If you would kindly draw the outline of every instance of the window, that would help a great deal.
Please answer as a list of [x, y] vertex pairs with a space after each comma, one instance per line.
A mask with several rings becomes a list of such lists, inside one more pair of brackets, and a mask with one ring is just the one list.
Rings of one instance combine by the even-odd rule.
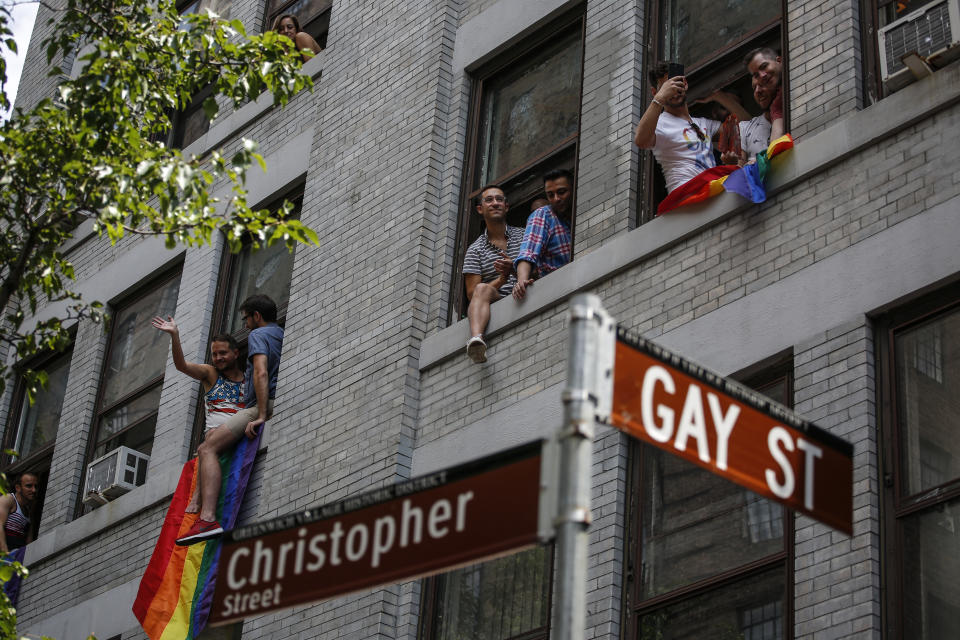
[[[660, 449], [635, 443], [632, 518], [634, 533], [627, 538], [636, 541], [629, 551], [629, 572], [633, 586], [629, 595], [632, 636], [641, 639], [696, 638], [730, 638], [771, 640], [791, 637], [792, 592], [792, 517], [783, 507]], [[792, 401], [792, 357], [780, 358], [757, 374], [738, 377], [754, 389], [789, 407]]]
[[[210, 122], [203, 108], [203, 102], [212, 94], [213, 84], [202, 88], [193, 95], [189, 104], [183, 109], [173, 114], [171, 118], [172, 126], [167, 142], [171, 147], [180, 149], [185, 148], [205, 134], [209, 130]], [[181, 16], [203, 12], [209, 10], [224, 19], [229, 19], [231, 10], [232, 0], [189, 0], [185, 2], [181, 0], [177, 5], [177, 9]], [[181, 25], [181, 30], [188, 28], [185, 20]]]
[[424, 591], [424, 606], [421, 637], [431, 640], [457, 640], [468, 637], [472, 640], [545, 639], [549, 636], [552, 546], [540, 546], [508, 556], [449, 572], [429, 580]]
[[[153, 328], [149, 321], [155, 316], [175, 315], [181, 273], [177, 270], [140, 290], [136, 296], [115, 307], [109, 334], [109, 339], [97, 402], [93, 428], [87, 450], [86, 464], [122, 445], [149, 455], [151, 453], [163, 379], [169, 351], [169, 336]], [[79, 504], [78, 515], [82, 513]]]
[[296, 16], [302, 30], [312, 36], [322, 48], [326, 47], [332, 4], [332, 0], [268, 0], [264, 25], [264, 31], [270, 30], [276, 19], [279, 15], [290, 14]]
[[[767, 47], [785, 53], [781, 22], [786, 12], [781, 0], [743, 0], [721, 3], [704, 0], [647, 0], [647, 13], [651, 18], [647, 24], [647, 39], [655, 48], [655, 56], [646, 56], [643, 72], [644, 93], [648, 102], [651, 96], [647, 73], [658, 62], [678, 62], [683, 65], [688, 82], [688, 103], [704, 98], [718, 88], [735, 94], [745, 109], [754, 117], [763, 111], [754, 101], [751, 80], [743, 63], [744, 56], [755, 47]], [[654, 217], [657, 205], [667, 194], [662, 174], [651, 153], [644, 151], [641, 155], [640, 192], [649, 195], [640, 199], [639, 224], [646, 222]], [[723, 121], [727, 112], [714, 103], [690, 105], [691, 115]], [[783, 85], [786, 92], [786, 64], [783, 60]]]
[[[236, 338], [240, 346], [240, 366], [242, 370], [246, 365], [246, 340], [248, 333], [242, 320], [239, 307], [245, 299], [256, 294], [265, 294], [277, 303], [278, 316], [277, 321], [280, 326], [285, 326], [290, 294], [290, 285], [293, 267], [294, 254], [282, 242], [255, 251], [248, 243], [237, 255], [225, 251], [218, 290], [214, 308], [221, 311], [215, 315], [210, 334], [229, 333]], [[205, 410], [202, 387], [198, 397], [191, 447], [191, 456], [202, 439], [205, 423]], [[302, 207], [303, 195], [301, 184], [294, 192], [269, 205], [268, 209], [278, 209], [284, 200], [288, 200], [294, 205], [289, 217], [298, 219]]]
[[950, 290], [921, 300], [905, 309], [893, 312], [879, 321], [877, 341], [882, 406], [881, 418], [884, 527], [886, 614], [893, 638], [941, 639], [955, 634], [956, 622], [960, 617], [960, 594], [955, 576], [960, 575], [960, 440], [956, 437], [960, 419], [960, 341], [960, 287], [954, 285]]
[[468, 138], [467, 165], [461, 200], [461, 211], [452, 287], [450, 319], [465, 312], [466, 298], [461, 269], [466, 248], [482, 233], [482, 219], [475, 213], [474, 200], [484, 184], [497, 183], [503, 187], [509, 204], [508, 224], [524, 227], [533, 200], [543, 196], [542, 176], [553, 169], [563, 168], [575, 173], [579, 132], [582, 75], [583, 13], [581, 8], [578, 12], [559, 19], [544, 29], [537, 37], [526, 39], [520, 48], [486, 66], [476, 77]]
[[4, 439], [4, 449], [18, 451], [19, 457], [4, 456], [4, 473], [11, 479], [23, 472], [28, 471], [37, 475], [39, 484], [31, 519], [31, 527], [34, 540], [37, 535], [42, 514], [42, 508], [66, 390], [72, 353], [72, 349], [67, 352], [49, 357], [46, 361], [32, 365], [34, 369], [44, 371], [47, 375], [47, 386], [36, 391], [33, 404], [29, 402], [24, 383], [20, 380], [14, 392], [14, 399]]
[[[879, 50], [878, 30], [928, 5], [934, 4], [934, 0], [861, 0], [861, 21], [865, 74], [864, 91], [865, 104], [870, 105], [889, 94], [891, 89], [883, 83], [880, 58], [887, 53]], [[925, 16], [920, 23], [903, 33], [903, 38], [891, 38], [891, 49], [887, 58], [893, 72], [906, 68], [901, 61], [901, 55], [915, 51], [925, 56], [940, 49], [940, 42], [950, 43], [949, 11], [946, 3], [938, 4], [937, 8]], [[906, 81], [897, 81], [895, 88], [902, 86]]]

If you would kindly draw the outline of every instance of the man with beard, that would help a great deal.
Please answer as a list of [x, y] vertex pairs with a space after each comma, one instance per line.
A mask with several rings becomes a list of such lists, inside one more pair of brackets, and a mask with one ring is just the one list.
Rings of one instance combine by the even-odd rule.
[[523, 242], [518, 255], [513, 262], [516, 273], [517, 280], [512, 293], [515, 300], [520, 301], [524, 299], [527, 287], [531, 285], [535, 278], [540, 278], [568, 263], [572, 257], [571, 229], [573, 196], [573, 175], [569, 170], [559, 169], [544, 174], [544, 190], [550, 205], [536, 210], [528, 218], [524, 232]]
[[[235, 339], [228, 334], [218, 334], [211, 339], [210, 350], [212, 365], [186, 361], [183, 353], [178, 327], [173, 317], [168, 316], [166, 320], [156, 316], [152, 321], [153, 326], [171, 336], [173, 358], [176, 369], [201, 382], [203, 386], [206, 413], [205, 428], [205, 437], [210, 431], [223, 424], [245, 406], [243, 399], [245, 377], [238, 364], [239, 348]], [[195, 491], [186, 509], [186, 513], [196, 513], [200, 511], [199, 493], [201, 484], [197, 481]]]
[[[778, 138], [784, 134], [781, 77], [782, 66], [781, 59], [772, 49], [764, 47], [752, 50], [744, 59], [744, 63], [751, 76], [751, 82], [754, 93], [754, 99], [764, 112], [758, 116], [739, 123], [741, 146], [744, 153], [740, 163], [754, 161], [758, 153], [766, 150], [771, 140]], [[774, 124], [778, 129], [773, 132]]]
[[0, 553], [5, 554], [10, 551], [23, 546], [32, 541], [32, 535], [30, 531], [30, 512], [37, 495], [39, 481], [38, 476], [30, 472], [23, 472], [16, 481], [14, 493], [0, 496]]
[[[687, 82], [684, 76], [668, 77], [668, 63], [659, 63], [650, 72], [648, 77], [653, 98], [637, 126], [634, 142], [642, 149], [651, 149], [663, 172], [668, 193], [696, 177], [704, 171], [716, 166], [711, 140], [719, 130], [721, 122], [699, 117], [691, 117], [686, 102]], [[749, 117], [734, 96], [722, 91], [714, 91], [706, 100], [717, 102], [739, 117]]]

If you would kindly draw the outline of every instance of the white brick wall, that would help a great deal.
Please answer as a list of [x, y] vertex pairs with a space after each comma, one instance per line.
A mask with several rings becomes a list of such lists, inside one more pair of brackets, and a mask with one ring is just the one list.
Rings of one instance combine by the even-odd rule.
[[[245, 523], [325, 502], [408, 477], [419, 454], [421, 465], [445, 466], [448, 445], [503, 418], [489, 447], [514, 437], [551, 432], [565, 370], [566, 302], [561, 298], [504, 328], [490, 343], [488, 364], [476, 367], [459, 351], [419, 369], [421, 346], [445, 330], [465, 150], [471, 81], [465, 67], [503, 48], [500, 38], [474, 39], [464, 29], [508, 5], [491, 0], [358, 3], [335, 1], [328, 45], [315, 91], [243, 124], [223, 146], [228, 148], [242, 136], [259, 139], [263, 155], [281, 157], [294, 141], [312, 137], [308, 166], [268, 179], [260, 194], [266, 201], [306, 171], [302, 219], [320, 233], [320, 246], [296, 249], [276, 414], [269, 424], [268, 451], [257, 461], [242, 519]], [[959, 153], [942, 135], [957, 129], [960, 109], [947, 99], [893, 132], [877, 123], [877, 138], [852, 154], [805, 171], [763, 205], [746, 207], [658, 248], [638, 261], [589, 276], [575, 262], [552, 278], [584, 279], [621, 323], [726, 373], [755, 363], [753, 336], [722, 320], [733, 316], [782, 327], [796, 314], [813, 315], [803, 294], [758, 308], [757, 297], [789, 286], [826, 264], [832, 280], [844, 280], [844, 261], [857, 251], [960, 201]], [[879, 527], [874, 369], [869, 309], [836, 299], [842, 318], [825, 328], [793, 329], [778, 340], [794, 352], [797, 412], [855, 443], [855, 534], [849, 539], [802, 517], [795, 529], [795, 637], [878, 637], [880, 621]], [[646, 51], [643, 2], [592, 0], [587, 3], [576, 228], [577, 258], [602, 253], [629, 229], [638, 202], [638, 153], [631, 143], [632, 130], [647, 98], [640, 67]], [[858, 2], [791, 2], [787, 14], [791, 117], [798, 147], [861, 106]], [[145, 505], [142, 511], [59, 547], [36, 563], [20, 600], [21, 629], [142, 574], [162, 519], [162, 507]], [[619, 432], [601, 429], [594, 447], [593, 525], [590, 533], [587, 638], [618, 638], [626, 632], [624, 602], [627, 530], [628, 442]], [[250, 619], [244, 624], [244, 638], [416, 638], [422, 583], [410, 582]], [[41, 534], [57, 537], [72, 520], [106, 342], [101, 328], [85, 322], [79, 327]], [[204, 358], [222, 247], [187, 251], [177, 308], [188, 357]], [[151, 475], [186, 461], [197, 386], [167, 363]], [[71, 255], [82, 283], [150, 245], [129, 237], [113, 248], [96, 239], [81, 243]], [[531, 23], [503, 26], [517, 33], [574, 5], [540, 0], [523, 8]], [[925, 286], [941, 277], [931, 258], [916, 251], [909, 281]], [[264, 8], [260, 1], [235, 0], [233, 14], [258, 31]], [[49, 81], [34, 78], [25, 84], [25, 103], [42, 95]], [[507, 299], [493, 306], [494, 316], [516, 303]], [[487, 40], [491, 51], [469, 49]], [[423, 462], [426, 451], [441, 457]], [[136, 629], [123, 638], [143, 638]]]

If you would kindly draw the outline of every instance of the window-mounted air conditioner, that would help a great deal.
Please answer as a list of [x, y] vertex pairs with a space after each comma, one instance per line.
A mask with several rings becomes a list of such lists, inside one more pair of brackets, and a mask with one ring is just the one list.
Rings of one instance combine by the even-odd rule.
[[939, 68], [960, 56], [960, 0], [935, 0], [883, 27], [878, 30], [878, 38], [882, 80], [892, 92], [914, 81], [914, 75], [901, 59], [906, 55], [915, 52], [935, 68]]
[[83, 502], [92, 505], [104, 504], [110, 500], [126, 493], [145, 482], [149, 456], [127, 447], [122, 446], [93, 461], [87, 466], [83, 497]]

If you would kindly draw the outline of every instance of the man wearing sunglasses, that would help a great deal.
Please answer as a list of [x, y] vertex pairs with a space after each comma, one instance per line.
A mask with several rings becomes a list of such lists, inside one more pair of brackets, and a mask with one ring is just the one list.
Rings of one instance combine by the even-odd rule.
[[[721, 123], [707, 118], [691, 117], [686, 103], [687, 83], [684, 76], [669, 77], [669, 67], [667, 63], [659, 63], [648, 73], [653, 98], [637, 126], [634, 142], [642, 149], [651, 149], [664, 174], [668, 193], [716, 165], [711, 140], [718, 131]], [[740, 118], [749, 118], [749, 114], [741, 106], [734, 96], [721, 91], [715, 91], [707, 98], [720, 104]]]

